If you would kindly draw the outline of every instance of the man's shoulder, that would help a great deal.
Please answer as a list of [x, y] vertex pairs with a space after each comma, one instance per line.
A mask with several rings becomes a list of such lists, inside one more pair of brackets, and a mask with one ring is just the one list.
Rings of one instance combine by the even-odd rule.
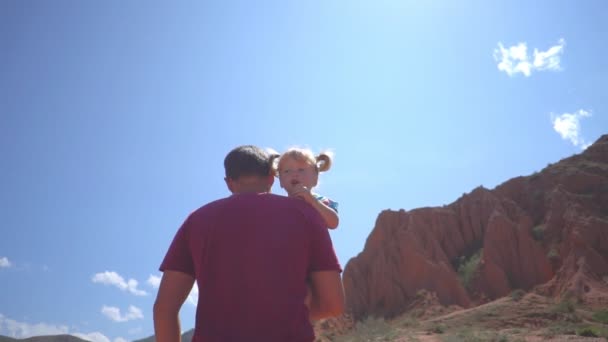
[[218, 210], [222, 207], [226, 205], [229, 201], [231, 197], [226, 197], [220, 199], [214, 200], [203, 205], [193, 210], [188, 216], [190, 218], [194, 218], [208, 215]]
[[251, 201], [246, 204], [253, 205], [259, 205], [264, 208], [273, 210], [276, 216], [283, 216], [287, 219], [288, 217], [292, 219], [300, 217], [306, 221], [316, 224], [324, 221], [315, 208], [302, 199], [269, 193], [250, 196], [249, 195], [243, 196], [241, 195], [233, 196], [245, 201]]
[[321, 227], [325, 229], [325, 225], [322, 217], [316, 209], [311, 205], [305, 201], [301, 199], [297, 198], [289, 198], [285, 197], [288, 202], [289, 209], [291, 209], [291, 213], [297, 213], [302, 216], [304, 220], [313, 225]]
[[308, 203], [300, 199], [269, 193], [260, 194], [240, 194], [230, 196], [210, 202], [198, 208], [191, 213], [188, 217], [195, 218], [200, 218], [212, 216], [221, 211], [241, 208], [245, 207], [250, 208], [255, 207], [276, 210], [276, 216], [284, 215], [292, 217], [297, 216], [301, 216], [306, 220], [316, 224], [324, 221], [319, 213]]
[[247, 193], [245, 194], [236, 194], [209, 202], [194, 210], [190, 215], [193, 216], [204, 216], [224, 209], [233, 208], [244, 206], [253, 206], [257, 205], [262, 206], [276, 206], [277, 209], [288, 206], [299, 205], [293, 201], [293, 199], [283, 196], [267, 193]]
[[295, 199], [280, 195], [269, 193], [247, 193], [243, 194], [239, 194], [233, 195], [220, 201], [228, 205], [233, 204], [242, 203], [271, 206], [282, 207], [297, 207], [299, 201]]

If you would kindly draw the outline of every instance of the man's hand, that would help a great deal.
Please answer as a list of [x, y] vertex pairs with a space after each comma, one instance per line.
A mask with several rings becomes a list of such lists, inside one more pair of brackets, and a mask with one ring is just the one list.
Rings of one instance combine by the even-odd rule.
[[339, 272], [334, 271], [311, 272], [311, 281], [312, 299], [310, 305], [310, 318], [313, 320], [338, 316], [344, 312], [345, 301], [342, 283]]
[[312, 292], [311, 285], [309, 284], [307, 284], [307, 293], [304, 302], [305, 306], [310, 310], [312, 301]]

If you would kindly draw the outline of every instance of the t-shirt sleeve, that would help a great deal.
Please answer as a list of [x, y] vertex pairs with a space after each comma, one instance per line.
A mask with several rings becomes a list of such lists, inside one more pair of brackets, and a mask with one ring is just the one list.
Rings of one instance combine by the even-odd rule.
[[337, 258], [328, 230], [320, 217], [317, 218], [313, 216], [311, 220], [315, 229], [311, 229], [312, 233], [309, 272], [328, 271], [334, 270], [342, 273], [342, 269]]
[[188, 235], [190, 220], [190, 216], [182, 225], [177, 232], [159, 268], [159, 270], [163, 272], [167, 270], [173, 271], [177, 271], [188, 274], [195, 277], [195, 272], [193, 260], [189, 244]]
[[337, 213], [338, 213], [338, 202], [332, 200], [324, 196], [316, 194], [314, 194], [315, 198], [322, 203], [328, 206], [332, 209]]
[[328, 198], [327, 197], [325, 204], [329, 206], [331, 208], [337, 213], [338, 213], [338, 202], [332, 200]]

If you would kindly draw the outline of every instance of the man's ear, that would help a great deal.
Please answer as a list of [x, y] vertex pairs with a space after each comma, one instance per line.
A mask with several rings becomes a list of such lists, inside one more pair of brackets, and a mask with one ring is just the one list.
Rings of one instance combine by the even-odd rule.
[[235, 191], [235, 186], [234, 182], [231, 178], [227, 177], [224, 178], [224, 179], [228, 188], [231, 193], [234, 193]]
[[271, 189], [274, 183], [275, 179], [275, 178], [274, 174], [271, 173], [268, 177], [268, 188]]

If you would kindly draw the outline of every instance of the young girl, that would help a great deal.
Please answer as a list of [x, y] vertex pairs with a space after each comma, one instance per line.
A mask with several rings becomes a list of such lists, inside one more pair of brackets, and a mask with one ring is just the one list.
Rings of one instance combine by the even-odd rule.
[[326, 197], [313, 193], [312, 189], [317, 185], [319, 172], [325, 172], [331, 167], [332, 161], [331, 155], [327, 152], [314, 156], [311, 150], [299, 148], [291, 148], [278, 157], [278, 164], [276, 168], [281, 187], [285, 189], [289, 197], [298, 197], [304, 200], [313, 206], [321, 215], [329, 229], [334, 229], [339, 225], [338, 208], [338, 203]]
[[[280, 186], [285, 189], [289, 197], [299, 197], [312, 205], [321, 215], [329, 229], [334, 229], [339, 225], [338, 208], [338, 203], [328, 198], [312, 192], [311, 190], [317, 185], [319, 172], [326, 172], [331, 166], [332, 161], [331, 154], [327, 152], [314, 156], [311, 150], [299, 148], [291, 148], [281, 155], [276, 156], [278, 162], [275, 169], [280, 181]], [[304, 303], [310, 309], [312, 298], [312, 289], [309, 283]]]

